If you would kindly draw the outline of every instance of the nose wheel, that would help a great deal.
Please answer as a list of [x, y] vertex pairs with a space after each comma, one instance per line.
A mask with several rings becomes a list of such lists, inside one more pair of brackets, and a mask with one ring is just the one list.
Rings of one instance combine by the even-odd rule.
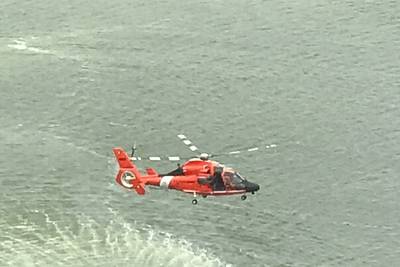
[[194, 199], [192, 200], [192, 204], [195, 205], [197, 205], [198, 202], [196, 198], [197, 196], [196, 192], [193, 192], [193, 195]]
[[242, 195], [241, 197], [241, 201], [242, 199], [243, 201], [247, 199], [247, 196], [246, 195]]

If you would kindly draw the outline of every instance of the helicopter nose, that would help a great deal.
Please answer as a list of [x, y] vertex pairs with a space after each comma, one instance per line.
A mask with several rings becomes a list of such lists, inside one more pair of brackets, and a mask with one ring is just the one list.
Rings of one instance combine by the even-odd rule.
[[257, 184], [250, 182], [247, 181], [246, 186], [246, 191], [249, 192], [255, 192], [259, 190], [260, 188], [261, 187]]

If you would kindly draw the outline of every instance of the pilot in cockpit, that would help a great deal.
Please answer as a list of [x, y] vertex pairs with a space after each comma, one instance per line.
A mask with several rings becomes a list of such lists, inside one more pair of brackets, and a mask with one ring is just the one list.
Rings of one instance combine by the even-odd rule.
[[233, 173], [229, 171], [225, 171], [222, 176], [224, 184], [227, 190], [233, 190], [234, 188], [234, 186], [232, 182]]
[[223, 171], [223, 167], [219, 166], [216, 166], [214, 170], [214, 174], [211, 179], [212, 179], [211, 183], [214, 191], [224, 191], [225, 189], [224, 183], [223, 180], [222, 175], [221, 175]]

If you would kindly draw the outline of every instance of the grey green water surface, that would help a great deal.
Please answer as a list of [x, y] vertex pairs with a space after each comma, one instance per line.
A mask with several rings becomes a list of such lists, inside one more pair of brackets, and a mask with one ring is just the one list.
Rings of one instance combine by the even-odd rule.
[[[400, 7], [399, 1], [324, 1], [320, 0], [276, 1], [80, 1], [19, 1], [1, 0], [0, 8], [0, 266], [398, 266], [400, 262]], [[114, 184], [116, 166], [110, 149], [114, 146], [130, 147], [136, 140], [141, 154], [192, 156], [175, 135], [185, 133], [203, 151], [215, 153], [253, 146], [275, 144], [275, 148], [246, 155], [218, 158], [261, 186], [261, 191], [242, 202], [239, 196], [201, 199], [195, 208], [191, 203], [192, 196], [177, 192], [151, 189], [143, 198]], [[155, 163], [150, 165], [161, 172], [175, 168], [174, 163]], [[141, 169], [151, 164], [139, 163]]]

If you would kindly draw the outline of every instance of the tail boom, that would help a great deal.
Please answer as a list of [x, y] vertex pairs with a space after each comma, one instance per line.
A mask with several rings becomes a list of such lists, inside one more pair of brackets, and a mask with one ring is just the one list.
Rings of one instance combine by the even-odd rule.
[[144, 188], [145, 184], [142, 180], [142, 176], [137, 168], [131, 161], [127, 153], [123, 149], [118, 147], [119, 148], [112, 148], [119, 165], [119, 170], [115, 178], [117, 183], [126, 188], [130, 189], [134, 189], [139, 195], [143, 195], [146, 193]]

